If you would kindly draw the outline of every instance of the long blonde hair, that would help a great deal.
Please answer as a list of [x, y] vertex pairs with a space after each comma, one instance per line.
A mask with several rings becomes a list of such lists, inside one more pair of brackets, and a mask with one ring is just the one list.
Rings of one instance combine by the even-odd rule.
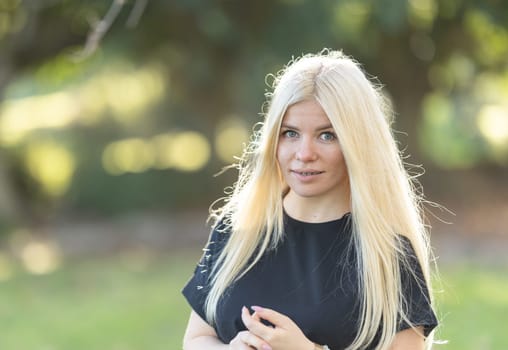
[[276, 247], [281, 240], [283, 231], [283, 216], [282, 195], [287, 189], [276, 160], [276, 153], [282, 119], [288, 107], [303, 100], [314, 99], [322, 106], [337, 134], [347, 166], [350, 184], [353, 239], [358, 258], [360, 309], [359, 332], [348, 349], [360, 349], [371, 343], [380, 329], [379, 349], [387, 349], [394, 339], [400, 317], [408, 323], [407, 304], [402, 292], [400, 270], [402, 263], [410, 272], [414, 270], [401, 247], [400, 235], [407, 237], [412, 244], [423, 272], [422, 288], [430, 287], [429, 257], [430, 253], [421, 205], [422, 198], [405, 168], [390, 127], [392, 115], [378, 87], [367, 78], [357, 62], [338, 51], [325, 50], [320, 53], [306, 55], [292, 61], [274, 77], [273, 93], [267, 93], [268, 109], [260, 130], [256, 132], [238, 165], [239, 178], [221, 208], [211, 210], [210, 217], [215, 223], [222, 219], [230, 236], [213, 269], [210, 290], [205, 303], [205, 311], [208, 321], [215, 322], [217, 304], [226, 289], [254, 266], [268, 249]]

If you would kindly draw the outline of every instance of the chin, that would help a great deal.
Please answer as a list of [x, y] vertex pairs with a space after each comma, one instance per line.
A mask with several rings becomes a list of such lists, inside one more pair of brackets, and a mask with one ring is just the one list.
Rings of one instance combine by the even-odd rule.
[[303, 190], [293, 189], [293, 192], [299, 196], [305, 198], [309, 198], [321, 196], [323, 193], [319, 191], [314, 191], [306, 190], [308, 191]]

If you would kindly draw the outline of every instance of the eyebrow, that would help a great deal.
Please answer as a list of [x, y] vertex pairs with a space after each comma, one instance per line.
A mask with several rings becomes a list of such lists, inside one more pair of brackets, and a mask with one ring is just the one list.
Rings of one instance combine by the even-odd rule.
[[[290, 124], [283, 123], [281, 126], [281, 128], [283, 128], [295, 130], [299, 131], [300, 130], [298, 127], [290, 125]], [[320, 126], [315, 129], [316, 131], [320, 131], [329, 129], [333, 129], [333, 127], [331, 124], [327, 124], [327, 125]]]

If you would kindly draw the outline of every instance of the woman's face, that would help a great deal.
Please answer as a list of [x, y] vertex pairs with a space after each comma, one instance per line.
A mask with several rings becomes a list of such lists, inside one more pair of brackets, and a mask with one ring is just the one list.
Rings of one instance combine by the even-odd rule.
[[290, 106], [283, 117], [277, 150], [277, 159], [284, 178], [291, 191], [298, 196], [308, 198], [326, 198], [344, 196], [349, 190], [349, 185], [347, 169], [337, 137], [328, 117], [318, 102], [314, 100], [306, 100]]

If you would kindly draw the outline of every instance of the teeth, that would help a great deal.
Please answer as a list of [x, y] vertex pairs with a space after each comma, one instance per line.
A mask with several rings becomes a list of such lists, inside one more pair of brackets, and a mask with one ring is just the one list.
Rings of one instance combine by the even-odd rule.
[[301, 173], [303, 176], [307, 176], [319, 174], [321, 172], [303, 172]]

